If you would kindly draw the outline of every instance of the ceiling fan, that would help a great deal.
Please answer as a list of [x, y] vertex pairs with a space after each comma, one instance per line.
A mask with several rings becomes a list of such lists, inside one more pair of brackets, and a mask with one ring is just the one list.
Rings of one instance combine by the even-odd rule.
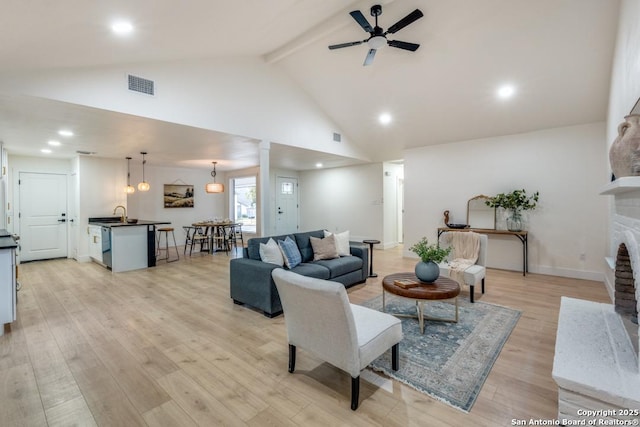
[[366, 32], [370, 34], [370, 37], [364, 40], [327, 46], [331, 50], [358, 45], [365, 42], [369, 45], [369, 50], [362, 66], [367, 66], [371, 64], [378, 49], [386, 44], [393, 47], [411, 51], [416, 51], [420, 45], [418, 44], [395, 40], [387, 40], [386, 35], [393, 34], [412, 23], [424, 15], [418, 8], [394, 24], [385, 31], [378, 25], [378, 18], [382, 13], [382, 5], [373, 5], [370, 10], [371, 15], [375, 17], [375, 27], [372, 27], [361, 11], [356, 10], [349, 13], [353, 18]]

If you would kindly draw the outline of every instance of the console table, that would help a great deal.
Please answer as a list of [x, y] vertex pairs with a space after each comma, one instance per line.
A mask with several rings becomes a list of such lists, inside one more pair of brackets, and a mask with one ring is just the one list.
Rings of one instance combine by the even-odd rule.
[[517, 237], [521, 241], [523, 248], [523, 276], [525, 276], [528, 271], [528, 231], [515, 231], [503, 230], [489, 229], [469, 228], [457, 229], [445, 227], [440, 227], [438, 230], [438, 242], [442, 232], [466, 232], [471, 231], [488, 235], [509, 235]]

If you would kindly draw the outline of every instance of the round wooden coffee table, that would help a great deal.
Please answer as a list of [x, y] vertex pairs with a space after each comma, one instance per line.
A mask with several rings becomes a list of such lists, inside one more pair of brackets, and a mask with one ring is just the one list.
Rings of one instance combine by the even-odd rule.
[[[386, 312], [385, 302], [385, 293], [388, 292], [395, 295], [416, 300], [417, 316], [404, 315], [391, 313], [399, 317], [418, 317], [421, 333], [424, 333], [424, 319], [451, 322], [457, 323], [458, 319], [458, 304], [457, 297], [460, 292], [460, 287], [458, 282], [446, 277], [440, 277], [433, 283], [422, 282], [411, 272], [405, 272], [401, 273], [395, 273], [384, 277], [382, 282], [383, 288], [383, 297], [382, 310]], [[424, 301], [447, 300], [449, 299], [455, 299], [455, 318], [449, 319], [430, 317], [424, 315]], [[395, 281], [412, 281], [418, 283], [418, 286], [404, 288], [396, 284]]]

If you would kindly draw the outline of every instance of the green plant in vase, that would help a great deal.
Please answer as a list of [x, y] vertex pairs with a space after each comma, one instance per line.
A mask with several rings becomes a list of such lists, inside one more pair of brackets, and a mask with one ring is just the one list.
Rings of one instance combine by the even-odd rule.
[[521, 231], [523, 228], [522, 211], [531, 210], [536, 208], [539, 198], [539, 192], [537, 191], [531, 195], [527, 195], [526, 190], [522, 189], [523, 190], [514, 190], [509, 193], [501, 193], [489, 199], [485, 203], [489, 206], [495, 208], [502, 208], [510, 212], [507, 218], [507, 229], [511, 231]]
[[427, 238], [424, 237], [408, 249], [419, 256], [421, 260], [415, 267], [415, 273], [417, 278], [424, 282], [434, 282], [439, 276], [439, 268], [437, 264], [443, 262], [447, 257], [451, 251], [451, 248], [441, 248], [435, 244], [429, 244]]

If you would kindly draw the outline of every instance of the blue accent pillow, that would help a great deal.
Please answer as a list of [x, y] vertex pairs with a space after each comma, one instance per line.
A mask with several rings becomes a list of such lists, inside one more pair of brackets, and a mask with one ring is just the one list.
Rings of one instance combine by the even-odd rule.
[[279, 239], [278, 243], [283, 255], [285, 264], [287, 268], [291, 269], [295, 267], [301, 263], [302, 257], [300, 252], [294, 240], [287, 236], [284, 241], [280, 240]]

